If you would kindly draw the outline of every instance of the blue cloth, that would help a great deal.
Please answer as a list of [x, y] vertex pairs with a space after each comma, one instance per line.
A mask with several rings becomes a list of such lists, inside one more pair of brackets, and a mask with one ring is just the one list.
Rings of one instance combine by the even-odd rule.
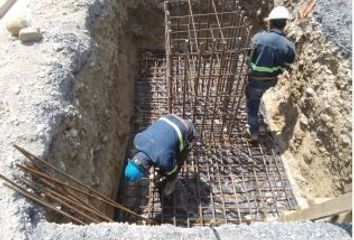
[[246, 89], [246, 98], [248, 121], [250, 128], [250, 133], [254, 134], [259, 132], [259, 128], [258, 117], [260, 102], [263, 95], [268, 89], [276, 85], [277, 81], [277, 76], [282, 73], [283, 69], [294, 61], [295, 57], [295, 45], [285, 37], [283, 31], [276, 29], [272, 29], [271, 31], [258, 33], [252, 38], [252, 42], [255, 46], [249, 67], [249, 77]]
[[249, 68], [249, 76], [254, 78], [258, 77], [274, 79], [281, 73], [285, 67], [293, 62], [295, 58], [295, 47], [294, 43], [288, 40], [284, 35], [283, 31], [277, 29], [273, 29], [268, 32], [262, 32], [258, 33], [252, 38], [252, 42], [255, 46], [251, 61]]
[[271, 87], [275, 86], [277, 82], [277, 80], [257, 80], [249, 79], [248, 85], [246, 87], [246, 101], [247, 107], [248, 123], [250, 127], [250, 134], [254, 134], [258, 133], [259, 129], [258, 117], [260, 102], [261, 98], [266, 91]]
[[147, 175], [147, 173], [142, 167], [135, 164], [134, 165], [134, 161], [129, 159], [126, 167], [124, 172], [125, 178], [129, 181], [136, 181]]
[[[135, 136], [134, 141], [134, 145], [137, 151], [145, 153], [149, 158], [151, 164], [156, 166], [165, 171], [170, 171], [174, 169], [177, 164], [176, 160], [176, 156], [179, 152], [179, 139], [175, 129], [163, 120], [159, 120], [151, 125], [145, 130]], [[169, 115], [163, 116], [176, 124], [181, 131], [183, 138], [185, 142], [185, 146], [187, 142], [188, 131], [181, 121], [172, 115], [170, 113]]]

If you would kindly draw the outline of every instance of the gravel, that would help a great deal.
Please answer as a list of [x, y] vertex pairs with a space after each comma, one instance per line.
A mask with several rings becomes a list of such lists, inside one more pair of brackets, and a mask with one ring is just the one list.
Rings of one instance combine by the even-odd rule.
[[[73, 90], [74, 73], [79, 71], [86, 60], [91, 48], [90, 36], [88, 30], [90, 26], [89, 22], [95, 20], [95, 14], [101, 12], [99, 3], [94, 4], [96, 0], [67, 0], [58, 2], [35, 0], [18, 0], [11, 8], [0, 23], [0, 96], [0, 173], [7, 176], [16, 171], [15, 164], [23, 161], [23, 157], [11, 146], [17, 144], [31, 151], [35, 155], [44, 158], [48, 152], [61, 120], [74, 114], [71, 102]], [[37, 206], [0, 184], [0, 240], [15, 239], [26, 239], [33, 231], [40, 213]], [[40, 28], [43, 34], [43, 39], [37, 42], [23, 43], [9, 33], [3, 23], [17, 15], [22, 16], [29, 21], [32, 27]], [[54, 50], [56, 46], [63, 43], [63, 38], [67, 39], [61, 51]], [[79, 8], [75, 8], [79, 4], [86, 4]]]
[[218, 227], [196, 227], [188, 229], [186, 228], [176, 228], [171, 225], [156, 226], [152, 227], [131, 225], [119, 223], [107, 224], [108, 223], [86, 226], [76, 226], [69, 224], [61, 225], [45, 223], [41, 224], [33, 236], [33, 239], [40, 240], [65, 240], [69, 239], [82, 240], [91, 240], [98, 239], [102, 240], [125, 239], [152, 239], [157, 240], [161, 239], [178, 240], [184, 239], [203, 240], [219, 240], [217, 239], [232, 240], [264, 240], [268, 239], [275, 240], [293, 239], [300, 240], [342, 240], [351, 239], [351, 225], [339, 226], [326, 223], [315, 223], [311, 222], [295, 223], [282, 223], [274, 222], [272, 223], [257, 223], [249, 225], [225, 225]]
[[[19, 10], [29, 17], [34, 27], [40, 27], [43, 32], [43, 41], [25, 45], [12, 37], [0, 23], [0, 80], [0, 94], [2, 98], [0, 102], [0, 172], [9, 175], [10, 171], [15, 171], [14, 165], [24, 159], [12, 149], [12, 144], [16, 143], [24, 147], [40, 157], [45, 157], [62, 118], [68, 117], [74, 114], [72, 109], [73, 87], [75, 76], [85, 64], [91, 53], [89, 26], [101, 12], [105, 0], [70, 0], [60, 1], [18, 0], [9, 13]], [[212, 228], [198, 228], [189, 229], [175, 228], [169, 225], [153, 227], [129, 225], [116, 223], [79, 226], [68, 224], [61, 225], [49, 223], [44, 220], [39, 221], [41, 215], [37, 207], [28, 201], [4, 187], [0, 183], [0, 207], [2, 211], [0, 218], [0, 240], [15, 239], [35, 239], [42, 240], [98, 239], [102, 240], [115, 239], [260, 239], [351, 239], [351, 232], [335, 225], [322, 223], [292, 223], [288, 224], [274, 223], [264, 223], [249, 225], [228, 225]], [[344, 0], [320, 0], [315, 12], [316, 18], [320, 18], [327, 35], [348, 54], [351, 53], [351, 40], [350, 36], [351, 18], [347, 13], [351, 9]], [[345, 24], [339, 23], [343, 16], [348, 20]], [[331, 11], [331, 15], [326, 14]]]
[[324, 35], [338, 47], [345, 58], [350, 58], [352, 54], [352, 9], [351, 2], [347, 0], [319, 0], [314, 10], [313, 14], [318, 22], [322, 23], [322, 28]]

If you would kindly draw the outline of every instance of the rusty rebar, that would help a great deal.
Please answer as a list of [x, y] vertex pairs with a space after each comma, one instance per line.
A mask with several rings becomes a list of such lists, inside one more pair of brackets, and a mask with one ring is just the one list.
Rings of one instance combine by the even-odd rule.
[[[156, 218], [165, 223], [190, 227], [196, 225], [213, 225], [226, 222], [233, 223], [248, 223], [261, 220], [267, 215], [276, 216], [279, 209], [287, 209], [294, 200], [290, 186], [286, 185], [285, 177], [282, 173], [281, 159], [274, 159], [268, 145], [256, 146], [250, 144], [245, 129], [247, 115], [243, 100], [243, 94], [247, 75], [246, 54], [253, 49], [249, 45], [251, 30], [244, 12], [239, 6], [243, 4], [238, 1], [214, 0], [204, 1], [174, 0], [168, 2], [165, 8], [168, 12], [171, 29], [170, 42], [173, 57], [170, 63], [173, 75], [172, 88], [172, 112], [187, 117], [191, 117], [199, 134], [198, 145], [193, 147], [189, 156], [182, 168], [178, 180], [177, 188], [174, 195], [168, 198], [160, 194], [160, 190], [149, 181], [148, 189], [144, 186], [133, 185], [132, 188], [122, 189], [121, 199], [141, 202], [139, 207], [152, 218]], [[161, 61], [158, 57], [148, 58], [150, 78], [146, 79], [137, 79], [136, 85], [141, 86], [140, 90], [151, 88], [151, 92], [141, 91], [136, 97], [137, 109], [136, 116], [140, 118], [136, 122], [136, 131], [132, 132], [132, 136], [145, 128], [162, 115], [160, 109], [166, 107], [167, 97], [162, 88], [154, 87], [158, 84], [164, 84], [164, 74], [154, 74], [157, 67], [164, 70], [165, 66], [154, 64]], [[277, 206], [266, 204], [268, 199], [275, 199]], [[146, 197], [144, 189], [149, 192]], [[149, 114], [144, 117], [139, 114]]]
[[11, 180], [5, 177], [4, 175], [0, 174], [0, 178], [6, 181], [8, 183], [4, 183], [5, 186], [13, 190], [23, 196], [30, 199], [34, 202], [42, 206], [50, 209], [64, 216], [74, 222], [78, 224], [85, 225], [86, 223], [57, 208], [49, 203], [45, 201], [45, 199], [39, 197], [32, 193], [28, 192], [17, 184]]
[[[24, 149], [16, 145], [13, 146], [26, 157], [33, 162], [41, 164], [51, 169], [79, 185], [81, 187], [82, 187], [87, 190], [94, 193], [96, 196], [95, 196], [91, 194], [91, 196], [96, 197], [95, 198], [104, 202], [112, 206], [113, 207], [120, 209], [129, 213], [141, 219], [145, 220], [149, 222], [154, 222], [150, 219], [148, 219], [137, 214], [129, 209], [118, 203], [105, 196], [97, 191], [86, 185], [81, 182], [63, 171], [57, 168], [48, 162], [45, 161], [35, 156]], [[22, 166], [17, 164], [17, 166], [32, 173], [40, 176], [44, 176], [48, 180], [52, 180], [59, 184], [64, 184], [52, 178], [45, 174], [35, 170], [34, 168], [30, 168], [29, 166]], [[83, 191], [81, 192], [87, 194], [89, 194], [87, 192]], [[72, 187], [68, 185], [65, 186], [73, 188]]]

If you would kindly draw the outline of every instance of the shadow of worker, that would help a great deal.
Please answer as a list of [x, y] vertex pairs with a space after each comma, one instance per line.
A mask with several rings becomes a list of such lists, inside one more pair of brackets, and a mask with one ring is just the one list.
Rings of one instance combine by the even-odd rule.
[[[190, 226], [196, 223], [199, 223], [199, 218], [203, 209], [207, 209], [210, 204], [210, 188], [208, 184], [203, 180], [193, 174], [188, 176], [181, 176], [177, 179], [175, 191], [170, 195], [166, 196], [162, 193], [163, 189], [163, 185], [159, 186], [159, 191], [161, 207], [162, 212], [155, 216], [154, 220], [159, 223], [168, 223], [173, 224], [177, 226]], [[203, 216], [207, 213], [203, 212]]]
[[281, 131], [275, 134], [274, 133], [274, 138], [277, 143], [278, 144], [280, 153], [284, 153], [288, 148], [291, 140], [293, 137], [295, 126], [297, 122], [298, 116], [299, 115], [297, 110], [295, 106], [291, 100], [289, 101], [280, 103], [278, 107], [279, 115], [283, 116], [284, 118], [284, 125]]

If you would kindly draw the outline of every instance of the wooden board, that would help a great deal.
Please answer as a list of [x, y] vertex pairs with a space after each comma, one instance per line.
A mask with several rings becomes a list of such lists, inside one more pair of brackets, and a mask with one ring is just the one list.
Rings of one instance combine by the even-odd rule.
[[308, 208], [285, 213], [284, 215], [280, 217], [279, 221], [298, 221], [313, 220], [335, 215], [345, 212], [352, 211], [352, 192], [350, 192], [338, 197], [319, 204], [316, 204]]
[[4, 15], [13, 4], [16, 0], [0, 0], [0, 18]]

